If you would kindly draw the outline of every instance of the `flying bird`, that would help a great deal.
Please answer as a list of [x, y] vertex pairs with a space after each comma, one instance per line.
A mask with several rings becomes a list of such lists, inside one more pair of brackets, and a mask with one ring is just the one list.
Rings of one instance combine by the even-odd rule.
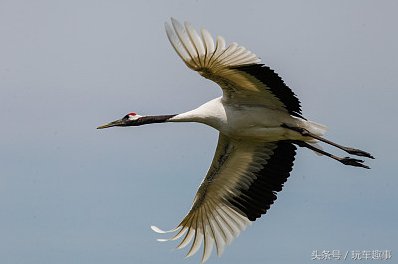
[[224, 248], [252, 222], [266, 213], [277, 197], [277, 192], [281, 191], [292, 169], [297, 147], [303, 147], [347, 165], [369, 169], [363, 160], [350, 157], [340, 157], [325, 151], [319, 146], [320, 141], [343, 150], [349, 154], [373, 159], [373, 155], [361, 150], [337, 144], [323, 137], [326, 131], [326, 126], [308, 120], [302, 115], [300, 102], [294, 93], [274, 71], [260, 62], [259, 58], [252, 52], [234, 42], [227, 46], [223, 37], [217, 36], [215, 42], [207, 29], [201, 29], [200, 34], [187, 22], [182, 25], [172, 17], [171, 24], [165, 23], [167, 36], [177, 54], [189, 68], [197, 72], [202, 76], [217, 83], [222, 88], [222, 96], [214, 99], [190, 111], [178, 114], [142, 116], [134, 112], [125, 115], [122, 119], [111, 122], [97, 128], [137, 126], [154, 123], [177, 122], [198, 122], [219, 130], [218, 144], [212, 163], [195, 196], [190, 210], [177, 227], [168, 231], [164, 231], [154, 226], [150, 228], [159, 233], [172, 233], [172, 237], [158, 241], [181, 240], [177, 248], [183, 248], [192, 242], [187, 256], [193, 256], [203, 244], [202, 262], [206, 262], [215, 246], [218, 255], [222, 254]]

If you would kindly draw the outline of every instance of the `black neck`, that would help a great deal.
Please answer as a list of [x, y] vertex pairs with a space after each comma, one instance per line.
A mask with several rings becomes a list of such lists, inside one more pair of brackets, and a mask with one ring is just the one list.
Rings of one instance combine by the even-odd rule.
[[175, 114], [173, 115], [167, 115], [149, 116], [144, 116], [136, 120], [136, 124], [137, 126], [142, 125], [154, 123], [161, 123], [165, 122], [169, 119], [177, 115]]

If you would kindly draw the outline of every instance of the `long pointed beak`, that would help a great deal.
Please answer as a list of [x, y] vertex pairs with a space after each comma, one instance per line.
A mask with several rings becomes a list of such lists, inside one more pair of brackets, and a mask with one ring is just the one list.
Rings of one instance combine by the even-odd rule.
[[101, 129], [117, 126], [123, 126], [125, 123], [123, 119], [119, 119], [121, 120], [118, 120], [105, 124], [101, 126], [97, 127], [97, 129]]

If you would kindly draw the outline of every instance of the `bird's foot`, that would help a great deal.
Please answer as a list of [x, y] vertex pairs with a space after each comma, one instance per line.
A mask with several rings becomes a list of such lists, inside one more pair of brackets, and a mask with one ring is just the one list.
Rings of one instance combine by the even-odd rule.
[[360, 167], [368, 169], [370, 169], [371, 168], [367, 166], [362, 163], [365, 161], [361, 160], [348, 157], [343, 157], [345, 158], [341, 158], [339, 161], [345, 165], [355, 166], [356, 167]]
[[344, 151], [345, 151], [350, 154], [352, 155], [361, 156], [373, 159], [375, 158], [369, 153], [358, 149], [348, 147], [344, 147]]

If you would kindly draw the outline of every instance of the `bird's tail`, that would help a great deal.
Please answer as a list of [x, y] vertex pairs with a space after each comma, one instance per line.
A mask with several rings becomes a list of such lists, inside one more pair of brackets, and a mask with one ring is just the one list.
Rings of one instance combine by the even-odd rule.
[[326, 132], [327, 131], [327, 127], [324, 125], [311, 121], [307, 121], [306, 124], [306, 129], [310, 132], [318, 136], [323, 136]]
[[[318, 136], [322, 136], [326, 133], [327, 129], [328, 128], [324, 125], [311, 121], [307, 121], [306, 124], [306, 129], [312, 133]], [[307, 143], [321, 150], [323, 149], [317, 142], [319, 141], [315, 139], [312, 140], [308, 141]], [[322, 155], [317, 152], [313, 151], [318, 155]]]

